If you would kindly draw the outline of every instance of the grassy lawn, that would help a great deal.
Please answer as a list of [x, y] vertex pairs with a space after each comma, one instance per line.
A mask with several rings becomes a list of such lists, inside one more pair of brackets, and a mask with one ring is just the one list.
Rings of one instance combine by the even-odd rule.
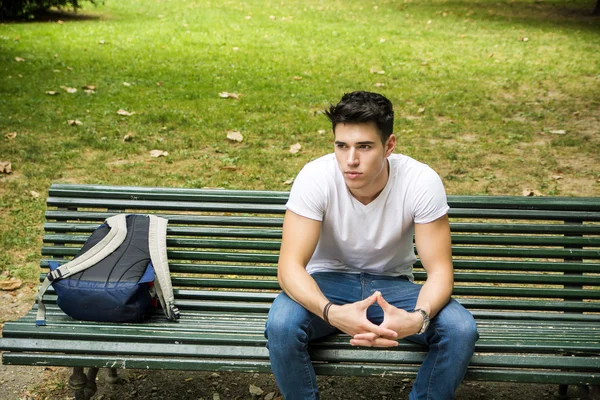
[[[470, 1], [301, 1], [109, 0], [101, 7], [88, 6], [76, 15], [56, 15], [44, 22], [0, 23], [0, 161], [11, 161], [12, 174], [0, 174], [0, 269], [31, 280], [36, 275], [46, 192], [52, 182], [94, 183], [186, 187], [213, 187], [288, 190], [290, 181], [306, 161], [332, 150], [330, 126], [320, 111], [349, 91], [358, 89], [380, 91], [396, 104], [396, 132], [399, 139], [398, 151], [428, 163], [441, 174], [449, 194], [496, 194], [521, 195], [526, 188], [545, 195], [598, 196], [600, 192], [600, 19], [589, 16], [595, 1], [474, 0]], [[244, 137], [240, 143], [227, 140], [227, 131], [239, 131]], [[166, 157], [150, 157], [151, 149], [169, 152]], [[294, 155], [288, 150], [298, 142], [303, 148]], [[222, 92], [235, 93], [238, 98], [220, 98]], [[118, 115], [120, 109], [133, 115]]]

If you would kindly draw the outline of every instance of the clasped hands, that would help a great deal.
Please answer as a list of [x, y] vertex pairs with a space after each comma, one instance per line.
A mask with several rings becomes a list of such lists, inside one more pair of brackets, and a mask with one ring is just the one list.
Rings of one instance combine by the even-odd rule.
[[[340, 306], [331, 306], [328, 316], [331, 324], [343, 332], [351, 336], [350, 344], [354, 346], [381, 347], [391, 347], [398, 346], [397, 340], [417, 333], [422, 326], [423, 318], [419, 313], [409, 313], [390, 304], [384, 299], [381, 293], [378, 291], [369, 297], [360, 301]], [[376, 303], [382, 308], [384, 315], [383, 322], [379, 325], [374, 324], [367, 319], [367, 308]]]

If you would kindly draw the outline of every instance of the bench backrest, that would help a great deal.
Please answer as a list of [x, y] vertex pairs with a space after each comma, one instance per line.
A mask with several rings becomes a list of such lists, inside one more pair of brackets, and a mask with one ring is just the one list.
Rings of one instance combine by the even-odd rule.
[[[249, 312], [265, 312], [278, 290], [276, 270], [287, 192], [126, 187], [54, 184], [49, 192], [41, 267], [46, 270], [50, 259], [67, 260], [76, 253], [92, 231], [106, 218], [117, 213], [152, 213], [168, 218], [168, 254], [176, 298], [182, 309], [224, 310], [245, 310]], [[600, 198], [512, 197], [482, 196], [449, 196], [455, 275], [455, 297], [481, 318], [501, 313], [523, 319], [524, 313], [532, 318], [592, 319], [600, 321]], [[425, 272], [418, 263], [415, 267], [415, 281], [424, 281]]]

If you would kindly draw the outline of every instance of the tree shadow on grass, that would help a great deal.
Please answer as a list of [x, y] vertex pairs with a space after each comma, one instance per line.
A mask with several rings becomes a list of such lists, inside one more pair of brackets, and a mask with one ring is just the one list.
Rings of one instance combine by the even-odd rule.
[[593, 31], [600, 31], [600, 16], [593, 14], [595, 0], [578, 1], [556, 0], [505, 0], [496, 2], [488, 1], [458, 0], [450, 0], [448, 1], [432, 2], [423, 7], [434, 8], [437, 15], [447, 12], [474, 21], [489, 21], [493, 23], [509, 23], [518, 27], [531, 28], [554, 28], [583, 29]]
[[56, 23], [60, 21], [66, 22], [89, 21], [104, 19], [106, 18], [103, 16], [75, 11], [63, 10], [52, 10], [37, 14], [36, 14], [34, 18], [8, 19], [0, 19], [0, 23], [4, 24], [19, 23]]

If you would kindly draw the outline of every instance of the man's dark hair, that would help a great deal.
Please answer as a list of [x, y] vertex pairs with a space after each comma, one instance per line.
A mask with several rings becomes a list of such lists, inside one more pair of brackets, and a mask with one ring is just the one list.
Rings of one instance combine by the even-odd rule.
[[384, 144], [393, 132], [394, 113], [392, 104], [387, 98], [380, 94], [371, 92], [361, 91], [355, 91], [350, 93], [346, 93], [338, 104], [330, 106], [329, 110], [325, 110], [325, 114], [332, 123], [332, 128], [335, 133], [337, 123], [364, 123], [373, 122], [377, 126], [381, 140]]

